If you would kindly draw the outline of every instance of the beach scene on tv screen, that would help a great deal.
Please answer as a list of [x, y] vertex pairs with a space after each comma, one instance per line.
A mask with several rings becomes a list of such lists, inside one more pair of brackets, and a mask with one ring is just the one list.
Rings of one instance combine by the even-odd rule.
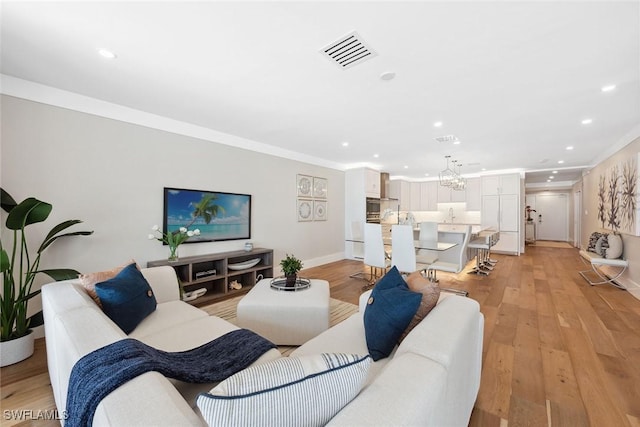
[[190, 230], [199, 229], [201, 235], [192, 237], [186, 242], [192, 242], [218, 240], [245, 239], [250, 238], [250, 196], [248, 195], [176, 189], [166, 189], [166, 226], [168, 232], [178, 231], [181, 227], [186, 227]]

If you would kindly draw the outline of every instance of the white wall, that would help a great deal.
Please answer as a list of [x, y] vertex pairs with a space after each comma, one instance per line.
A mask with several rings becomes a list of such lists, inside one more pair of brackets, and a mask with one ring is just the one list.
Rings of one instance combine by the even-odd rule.
[[[276, 264], [287, 253], [295, 253], [308, 267], [344, 258], [344, 172], [136, 125], [8, 96], [1, 96], [0, 184], [18, 201], [30, 196], [52, 203], [54, 208], [48, 222], [34, 229], [41, 236], [31, 236], [36, 244], [54, 224], [69, 219], [81, 219], [85, 223], [76, 228], [94, 230], [94, 235], [58, 242], [46, 251], [42, 266], [74, 268], [83, 272], [107, 269], [133, 258], [144, 267], [147, 261], [166, 258], [169, 250], [159, 242], [147, 239], [151, 226], [163, 223], [163, 186], [252, 194], [252, 241], [255, 247], [274, 248]], [[328, 178], [328, 220], [324, 222], [296, 222], [296, 177], [298, 173]], [[180, 246], [180, 256], [194, 255], [240, 249], [246, 241], [239, 241], [187, 244]], [[3, 243], [7, 237], [2, 215]]]

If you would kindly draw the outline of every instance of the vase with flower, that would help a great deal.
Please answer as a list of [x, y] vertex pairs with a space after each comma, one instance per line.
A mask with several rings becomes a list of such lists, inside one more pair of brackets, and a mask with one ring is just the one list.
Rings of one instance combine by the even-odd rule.
[[173, 262], [178, 261], [179, 257], [178, 250], [179, 245], [183, 243], [191, 237], [200, 235], [200, 229], [189, 230], [185, 227], [180, 227], [179, 230], [164, 233], [159, 227], [158, 225], [154, 225], [151, 230], [155, 231], [147, 237], [151, 240], [158, 240], [169, 246], [169, 254], [168, 261]]

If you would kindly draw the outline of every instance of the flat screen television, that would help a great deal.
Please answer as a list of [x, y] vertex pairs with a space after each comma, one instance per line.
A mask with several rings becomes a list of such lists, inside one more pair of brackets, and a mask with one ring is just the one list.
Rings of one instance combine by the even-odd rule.
[[200, 229], [200, 235], [189, 238], [185, 243], [189, 243], [247, 239], [251, 239], [251, 195], [221, 192], [205, 191], [164, 187], [164, 216], [163, 229], [164, 233], [178, 231], [182, 226], [191, 230]]

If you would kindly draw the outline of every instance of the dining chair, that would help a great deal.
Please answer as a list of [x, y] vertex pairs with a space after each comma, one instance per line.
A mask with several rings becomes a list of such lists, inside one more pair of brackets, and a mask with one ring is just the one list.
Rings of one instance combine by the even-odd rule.
[[426, 270], [429, 264], [417, 261], [413, 233], [413, 227], [410, 225], [392, 225], [392, 247], [391, 264], [395, 266], [400, 272], [409, 274], [415, 271], [422, 271]]
[[455, 273], [462, 271], [465, 266], [466, 253], [471, 235], [471, 226], [469, 225], [465, 227], [465, 234], [462, 245], [460, 247], [458, 262], [451, 262], [437, 261], [430, 265], [427, 270], [427, 275], [431, 281], [437, 282], [438, 280], [436, 276], [437, 271], [441, 271]]
[[[379, 278], [386, 273], [386, 271], [390, 266], [390, 262], [385, 253], [382, 235], [382, 229], [380, 224], [366, 223], [364, 226], [364, 264], [369, 266], [370, 270], [370, 276], [369, 281], [371, 285]], [[379, 270], [383, 273], [378, 274]]]
[[[420, 222], [419, 241], [429, 241], [438, 242], [438, 222]], [[416, 258], [418, 262], [426, 264], [431, 264], [438, 260], [438, 255], [437, 251], [430, 250], [426, 249], [419, 249]]]

